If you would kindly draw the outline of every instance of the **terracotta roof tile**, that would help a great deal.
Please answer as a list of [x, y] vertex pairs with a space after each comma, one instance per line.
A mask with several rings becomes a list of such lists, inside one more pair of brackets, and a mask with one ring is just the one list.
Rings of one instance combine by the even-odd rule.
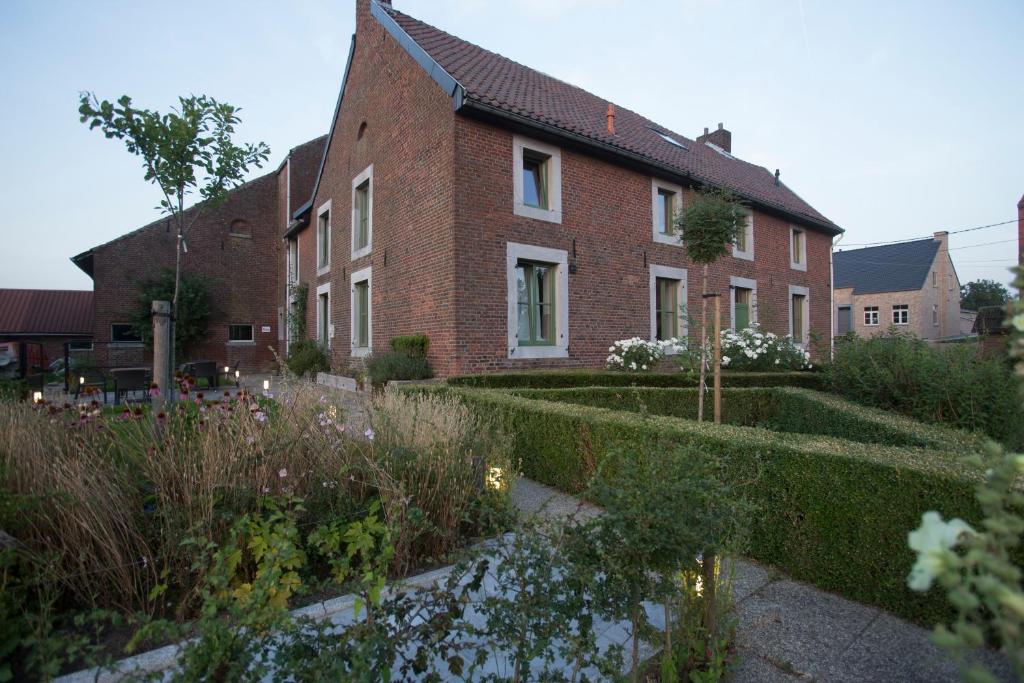
[[[615, 104], [615, 134], [608, 133], [606, 117], [608, 101], [582, 89], [527, 67], [447, 33], [385, 5], [381, 5], [404, 31], [465, 89], [466, 98], [645, 158], [706, 183], [727, 188], [743, 196], [834, 230], [839, 228], [782, 183], [776, 184], [774, 175], [768, 169], [747, 162], [674, 132], [626, 108]], [[663, 139], [656, 131], [666, 134], [683, 144], [685, 149]]]

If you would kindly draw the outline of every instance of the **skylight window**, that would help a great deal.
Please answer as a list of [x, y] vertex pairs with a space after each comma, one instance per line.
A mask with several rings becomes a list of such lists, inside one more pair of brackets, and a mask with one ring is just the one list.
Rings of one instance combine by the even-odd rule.
[[705, 145], [706, 145], [723, 156], [732, 159], [736, 158], [730, 153], [726, 151], [721, 147], [711, 142], [705, 141]]
[[673, 138], [667, 134], [659, 131], [655, 129], [651, 128], [650, 130], [663, 139], [667, 142], [673, 145], [682, 149], [686, 150], [687, 148], [684, 144]]

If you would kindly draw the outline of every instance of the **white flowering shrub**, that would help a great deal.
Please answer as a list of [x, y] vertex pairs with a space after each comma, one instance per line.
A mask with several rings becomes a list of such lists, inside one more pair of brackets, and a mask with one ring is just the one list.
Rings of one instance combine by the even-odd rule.
[[667, 352], [672, 352], [683, 347], [683, 342], [676, 338], [657, 341], [650, 341], [636, 337], [617, 341], [609, 348], [609, 355], [606, 360], [606, 364], [609, 369], [643, 372], [652, 370]]
[[811, 369], [810, 354], [795, 344], [790, 337], [763, 332], [756, 323], [740, 331], [722, 330], [721, 337], [722, 368], [751, 371], [786, 371]]

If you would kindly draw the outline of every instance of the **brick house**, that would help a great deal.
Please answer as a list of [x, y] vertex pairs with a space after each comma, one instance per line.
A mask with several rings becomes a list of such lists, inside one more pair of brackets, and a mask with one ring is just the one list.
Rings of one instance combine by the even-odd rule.
[[[71, 345], [71, 351], [86, 351], [90, 349], [93, 330], [93, 291], [68, 290], [0, 289], [0, 377], [4, 374], [4, 366], [11, 362], [20, 362], [20, 358], [27, 353], [31, 358], [26, 364], [45, 369], [54, 360], [65, 356], [65, 342]], [[24, 372], [26, 368], [19, 368], [18, 372]]]
[[[213, 208], [201, 203], [186, 210], [189, 217], [201, 211], [187, 238], [188, 251], [182, 262], [182, 272], [202, 276], [208, 283], [213, 311], [206, 339], [177, 360], [210, 360], [230, 365], [238, 364], [243, 371], [266, 370], [274, 361], [270, 347], [279, 348], [284, 344], [284, 309], [280, 306], [283, 276], [280, 270], [282, 225], [287, 223], [293, 197], [309, 197], [326, 137], [322, 136], [290, 150], [277, 169], [231, 190], [223, 201]], [[175, 265], [176, 233], [167, 216], [73, 257], [72, 261], [94, 280], [95, 313], [90, 333], [96, 339], [95, 362], [102, 367], [149, 364], [150, 358], [129, 325], [136, 309], [137, 283]]]
[[924, 339], [941, 339], [961, 336], [960, 283], [948, 251], [948, 232], [936, 232], [933, 238], [860, 249], [839, 251], [834, 254], [835, 320], [835, 333], [841, 335], [851, 331], [860, 336], [869, 336], [887, 331], [891, 325]]
[[733, 156], [731, 133], [722, 127], [690, 139], [596, 96], [455, 37], [395, 10], [387, 0], [356, 0], [356, 28], [323, 160], [309, 202], [297, 208], [286, 234], [288, 278], [308, 286], [307, 330], [328, 345], [334, 366], [360, 365], [370, 353], [385, 351], [394, 335], [426, 332], [431, 341], [429, 360], [438, 374], [603, 364], [611, 341], [636, 335], [648, 338], [687, 334], [687, 312], [700, 309], [700, 269], [689, 262], [667, 219], [699, 185], [727, 187], [751, 208], [747, 230], [730, 255], [711, 268], [710, 287], [727, 295], [726, 325], [756, 320], [772, 331], [795, 335], [804, 345], [814, 338], [828, 340], [831, 328], [830, 257], [832, 239], [842, 231], [767, 170]]

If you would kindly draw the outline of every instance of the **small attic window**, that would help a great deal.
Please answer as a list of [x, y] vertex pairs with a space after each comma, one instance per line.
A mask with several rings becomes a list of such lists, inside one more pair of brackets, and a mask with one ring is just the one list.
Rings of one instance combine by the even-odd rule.
[[247, 221], [241, 219], [237, 219], [231, 222], [229, 230], [229, 235], [235, 237], [242, 237], [251, 238], [252, 235], [250, 226]]
[[363, 121], [360, 125], [357, 132], [357, 140], [361, 140], [366, 132], [367, 126], [367, 122]]
[[652, 128], [650, 130], [667, 142], [675, 146], [685, 150], [688, 149], [684, 144], [673, 138], [667, 134]]

